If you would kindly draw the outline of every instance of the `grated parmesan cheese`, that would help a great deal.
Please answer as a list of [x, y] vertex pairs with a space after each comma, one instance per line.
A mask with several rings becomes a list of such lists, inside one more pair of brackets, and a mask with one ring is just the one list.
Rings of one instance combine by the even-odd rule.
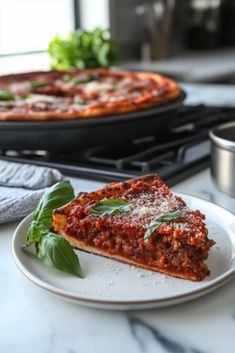
[[85, 89], [85, 91], [90, 92], [88, 93], [93, 93], [99, 91], [104, 91], [109, 90], [114, 88], [113, 83], [105, 82], [92, 81], [83, 85]]
[[[124, 223], [131, 227], [140, 227], [146, 230], [154, 219], [162, 216], [179, 209], [186, 212], [190, 210], [185, 206], [181, 199], [178, 198], [172, 193], [165, 195], [161, 189], [155, 190], [150, 190], [148, 194], [148, 192], [144, 192], [137, 195], [124, 195], [123, 199], [128, 202], [131, 208], [131, 211], [127, 213], [112, 215], [112, 223], [120, 224]], [[188, 224], [183, 224], [171, 221], [169, 224], [170, 228], [172, 226], [176, 229], [184, 230], [188, 230]]]
[[60, 100], [61, 100], [61, 99], [55, 96], [46, 95], [40, 94], [33, 94], [31, 95], [26, 99], [27, 103], [45, 102], [54, 103]]

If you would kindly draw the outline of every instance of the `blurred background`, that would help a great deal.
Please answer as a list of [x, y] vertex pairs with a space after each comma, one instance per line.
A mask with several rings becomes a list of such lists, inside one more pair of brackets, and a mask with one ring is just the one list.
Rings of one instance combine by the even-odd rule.
[[183, 82], [235, 83], [235, 0], [127, 0], [123, 1], [113, 0], [43, 0], [39, 1], [25, 0], [18, 1], [14, 0], [0, 0], [0, 73], [43, 68], [48, 68], [49, 62], [47, 51], [49, 41], [53, 39], [57, 33], [63, 38], [79, 27], [89, 31], [97, 27], [110, 28], [112, 38], [119, 44], [119, 66], [141, 70], [145, 69], [165, 73]]

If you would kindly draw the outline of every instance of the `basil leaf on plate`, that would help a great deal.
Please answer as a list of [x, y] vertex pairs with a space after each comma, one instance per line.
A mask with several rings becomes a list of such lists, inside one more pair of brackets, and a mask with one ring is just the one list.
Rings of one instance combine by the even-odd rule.
[[36, 242], [39, 242], [41, 239], [44, 233], [46, 233], [48, 230], [43, 224], [37, 221], [32, 221], [29, 227], [27, 234], [27, 242], [26, 246]]
[[63, 181], [54, 185], [45, 192], [33, 214], [33, 219], [29, 227], [27, 234], [27, 240], [26, 247], [34, 243], [36, 251], [36, 253], [40, 260], [48, 266], [55, 268], [61, 271], [76, 275], [82, 279], [84, 276], [78, 258], [72, 247], [66, 239], [50, 231], [52, 219], [52, 213], [54, 209], [62, 206], [74, 198], [74, 191], [69, 181]]
[[58, 183], [57, 183], [48, 189], [42, 197], [37, 207], [34, 212], [33, 216], [33, 220], [31, 224], [27, 233], [27, 245], [30, 245], [35, 242], [40, 240], [43, 235], [43, 230], [51, 228], [52, 214], [53, 210], [64, 205], [70, 201], [74, 198], [74, 192], [72, 187], [69, 181], [63, 181]]
[[98, 218], [98, 217], [106, 215], [117, 214], [125, 213], [131, 210], [130, 205], [126, 202], [121, 199], [109, 199], [98, 202], [95, 206], [94, 206], [89, 209], [89, 211], [93, 216]]
[[51, 232], [49, 232], [43, 236], [37, 245], [36, 250], [37, 248], [37, 255], [42, 262], [48, 266], [55, 268], [61, 271], [69, 273], [77, 276], [81, 278], [85, 278], [81, 268], [78, 257], [69, 243], [66, 239], [58, 235]]
[[184, 216], [185, 212], [177, 210], [178, 211], [169, 212], [171, 213], [159, 217], [153, 220], [150, 225], [146, 232], [145, 231], [144, 240], [145, 242], [148, 241], [153, 232], [163, 223], [171, 220], [176, 218]]
[[9, 91], [5, 90], [0, 90], [0, 101], [2, 100], [7, 101], [14, 100], [15, 98], [13, 94]]

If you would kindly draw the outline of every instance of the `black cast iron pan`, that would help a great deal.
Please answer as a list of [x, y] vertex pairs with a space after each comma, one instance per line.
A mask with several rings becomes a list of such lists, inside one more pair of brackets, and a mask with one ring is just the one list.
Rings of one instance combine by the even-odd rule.
[[94, 118], [79, 119], [73, 120], [32, 122], [28, 121], [16, 122], [12, 121], [6, 122], [4, 121], [0, 122], [0, 149], [23, 150], [44, 150], [62, 152], [67, 152], [102, 145], [122, 144], [126, 141], [150, 135], [154, 133], [160, 133], [168, 127], [177, 118], [177, 114], [170, 114], [180, 106], [187, 95], [182, 90], [180, 95], [176, 100], [159, 105], [154, 107], [117, 115]]

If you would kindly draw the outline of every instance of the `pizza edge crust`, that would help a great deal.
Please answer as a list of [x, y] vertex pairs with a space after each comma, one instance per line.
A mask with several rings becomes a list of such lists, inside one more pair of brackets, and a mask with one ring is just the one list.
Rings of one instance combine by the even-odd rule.
[[[53, 213], [53, 222], [54, 220], [55, 215], [66, 215], [67, 210], [69, 211], [72, 207], [78, 204], [81, 205], [85, 204], [89, 199], [98, 201], [98, 200], [103, 198], [104, 197], [112, 197], [114, 191], [117, 192], [117, 189], [121, 194], [128, 186], [128, 184], [132, 183], [136, 183], [140, 181], [141, 181], [147, 184], [151, 184], [152, 183], [154, 179], [159, 179], [161, 180], [159, 176], [156, 174], [153, 173], [123, 181], [110, 183], [105, 185], [105, 186], [95, 191], [87, 193], [83, 193], [83, 192], [77, 195], [73, 200], [59, 208], [55, 209]], [[173, 192], [168, 188], [166, 184], [165, 185], [171, 194]]]

